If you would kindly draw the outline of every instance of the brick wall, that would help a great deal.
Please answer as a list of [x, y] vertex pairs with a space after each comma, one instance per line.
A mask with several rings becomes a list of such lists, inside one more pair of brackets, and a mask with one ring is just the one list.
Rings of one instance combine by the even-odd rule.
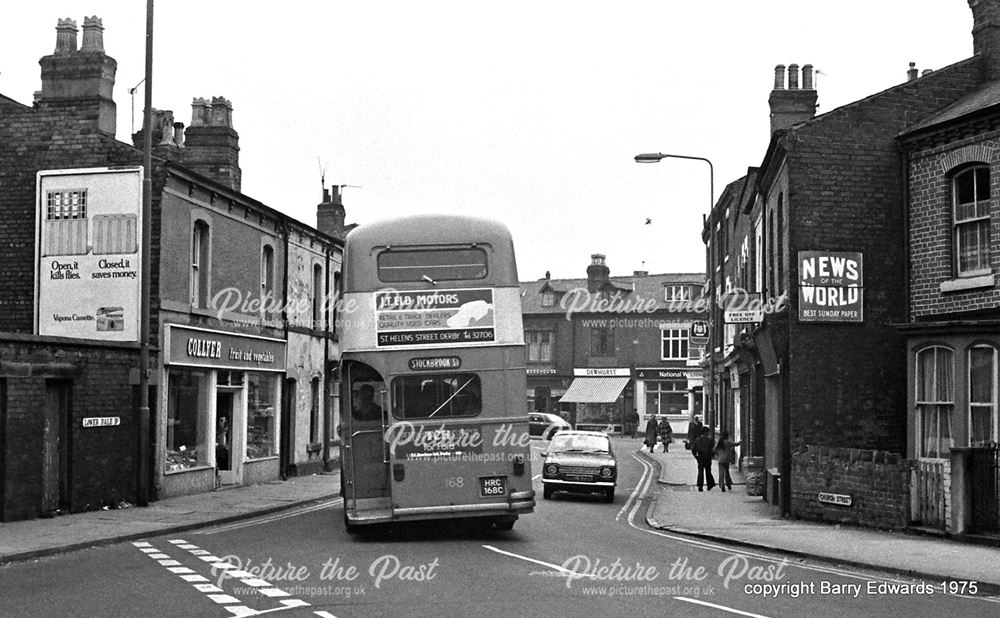
[[[896, 136], [915, 121], [931, 116], [978, 85], [979, 67], [973, 58], [829, 112], [791, 131], [782, 142], [787, 152], [787, 276], [785, 289], [790, 289], [789, 384], [793, 450], [805, 444], [836, 445], [904, 452], [906, 429], [905, 387], [906, 381], [904, 340], [892, 325], [905, 321], [906, 292], [904, 195], [902, 162]], [[852, 251], [864, 253], [864, 323], [807, 324], [798, 321], [798, 250]]]
[[[6, 382], [6, 398], [0, 407], [5, 431], [5, 452], [1, 454], [4, 492], [0, 499], [3, 520], [29, 519], [42, 515], [43, 460], [45, 429], [46, 388], [48, 380], [66, 380], [70, 385], [70, 413], [67, 423], [69, 467], [69, 509], [74, 512], [97, 509], [135, 500], [136, 408], [134, 388], [129, 382], [129, 374], [138, 364], [138, 347], [110, 345], [87, 345], [59, 338], [1, 335], [0, 340], [0, 378]], [[82, 427], [84, 417], [120, 417], [120, 425], [107, 427]]]
[[[795, 517], [884, 528], [902, 528], [908, 525], [910, 502], [909, 486], [910, 470], [908, 462], [900, 454], [848, 448], [814, 446], [792, 456], [792, 470], [794, 481], [792, 487], [791, 512]], [[818, 500], [820, 492], [850, 496], [853, 502], [849, 507], [822, 503]]]

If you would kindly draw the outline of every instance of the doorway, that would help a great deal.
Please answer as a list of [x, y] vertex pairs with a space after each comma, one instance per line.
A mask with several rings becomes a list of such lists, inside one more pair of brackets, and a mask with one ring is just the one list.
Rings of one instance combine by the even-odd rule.
[[70, 510], [70, 447], [69, 428], [71, 424], [71, 401], [72, 381], [51, 379], [46, 381], [43, 435], [43, 460], [42, 499], [41, 510], [43, 514], [56, 514]]
[[229, 485], [237, 483], [234, 461], [233, 421], [234, 417], [233, 411], [235, 398], [233, 392], [220, 390], [216, 396], [216, 410], [215, 457], [218, 482], [222, 485]]

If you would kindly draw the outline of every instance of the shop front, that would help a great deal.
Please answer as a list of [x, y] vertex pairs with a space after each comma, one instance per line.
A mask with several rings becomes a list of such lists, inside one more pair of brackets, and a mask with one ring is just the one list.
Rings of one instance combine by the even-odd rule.
[[578, 430], [605, 430], [610, 427], [613, 432], [621, 432], [624, 418], [632, 394], [629, 388], [631, 380], [631, 370], [627, 368], [575, 368], [573, 381], [560, 400], [561, 404], [574, 403], [576, 408], [570, 411], [570, 423]]
[[640, 426], [649, 418], [666, 416], [674, 432], [686, 433], [688, 423], [693, 417], [702, 413], [702, 393], [703, 383], [700, 369], [648, 368], [636, 369], [636, 406], [641, 420]]
[[246, 485], [279, 478], [278, 444], [281, 378], [286, 366], [286, 342], [282, 340], [171, 324], [164, 326], [164, 364], [161, 383], [161, 420], [157, 435], [157, 452], [162, 454], [159, 475], [159, 492], [161, 497], [198, 493], [229, 485]]

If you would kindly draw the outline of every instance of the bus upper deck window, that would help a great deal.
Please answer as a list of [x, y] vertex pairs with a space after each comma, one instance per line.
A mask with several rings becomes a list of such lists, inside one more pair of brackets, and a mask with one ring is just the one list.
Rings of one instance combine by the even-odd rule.
[[473, 247], [452, 248], [385, 250], [379, 253], [377, 257], [378, 276], [380, 281], [388, 283], [404, 282], [484, 279], [487, 274], [487, 254], [482, 248]]
[[393, 415], [400, 419], [416, 419], [477, 416], [482, 410], [482, 400], [480, 380], [476, 374], [462, 374], [409, 375], [395, 378], [392, 382], [392, 391]]

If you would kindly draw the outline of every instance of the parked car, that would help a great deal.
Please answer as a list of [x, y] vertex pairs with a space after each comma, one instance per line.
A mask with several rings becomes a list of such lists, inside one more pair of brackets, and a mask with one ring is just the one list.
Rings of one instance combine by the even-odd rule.
[[557, 415], [546, 413], [529, 413], [529, 435], [534, 436], [539, 436], [545, 439], [550, 439], [558, 432], [572, 429], [569, 423]]
[[543, 459], [543, 498], [550, 499], [555, 491], [602, 493], [606, 502], [613, 502], [617, 478], [617, 461], [613, 452], [609, 436], [603, 432], [570, 430], [560, 432], [554, 436], [546, 451], [542, 453]]

